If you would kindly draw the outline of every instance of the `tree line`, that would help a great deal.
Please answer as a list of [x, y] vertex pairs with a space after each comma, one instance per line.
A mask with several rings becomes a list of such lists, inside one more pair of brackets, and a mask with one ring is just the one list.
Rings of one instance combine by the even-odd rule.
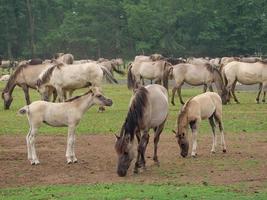
[[0, 0], [0, 54], [5, 58], [30, 58], [34, 57], [49, 58], [56, 52], [72, 53], [77, 58], [97, 58], [101, 57], [112, 58], [117, 57], [130, 58], [138, 54], [151, 54], [157, 52], [167, 56], [179, 57], [184, 56], [207, 56], [211, 57], [222, 56], [251, 55], [267, 55], [267, 0], [261, 0], [157, 0], [30, 0]]

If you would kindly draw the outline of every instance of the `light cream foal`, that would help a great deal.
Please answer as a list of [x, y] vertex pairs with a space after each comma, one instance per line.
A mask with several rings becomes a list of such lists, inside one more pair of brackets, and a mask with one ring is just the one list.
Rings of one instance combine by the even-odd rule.
[[188, 154], [189, 145], [187, 135], [188, 125], [191, 128], [193, 137], [192, 152], [191, 154], [194, 158], [197, 154], [197, 136], [198, 132], [197, 130], [199, 125], [202, 120], [209, 119], [209, 122], [212, 128], [213, 138], [213, 142], [211, 152], [215, 153], [216, 144], [216, 140], [215, 127], [214, 118], [219, 127], [221, 134], [221, 141], [223, 152], [226, 152], [226, 146], [224, 136], [222, 118], [222, 102], [220, 97], [217, 93], [211, 92], [207, 92], [196, 96], [188, 100], [181, 110], [178, 117], [177, 124], [178, 124], [177, 131], [173, 131], [176, 135], [177, 141], [180, 147], [181, 151], [181, 156], [186, 157]]
[[28, 154], [28, 159], [32, 165], [36, 165], [40, 163], [37, 157], [35, 147], [35, 136], [42, 123], [55, 127], [68, 127], [68, 135], [66, 155], [67, 161], [68, 164], [78, 162], [74, 152], [75, 134], [75, 130], [85, 112], [93, 105], [110, 106], [112, 105], [112, 100], [107, 98], [101, 94], [98, 88], [92, 88], [86, 93], [80, 96], [77, 96], [62, 103], [55, 103], [43, 101], [36, 101], [29, 105], [25, 106], [19, 110], [19, 114], [25, 114], [27, 115], [30, 127], [28, 134], [26, 138]]

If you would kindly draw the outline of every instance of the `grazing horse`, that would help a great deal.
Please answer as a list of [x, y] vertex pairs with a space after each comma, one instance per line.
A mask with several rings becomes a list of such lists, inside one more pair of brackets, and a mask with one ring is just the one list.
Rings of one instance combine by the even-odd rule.
[[[29, 88], [36, 89], [36, 85], [38, 77], [41, 73], [43, 71], [47, 69], [53, 65], [51, 64], [47, 64], [33, 65], [23, 64], [25, 65], [20, 65], [11, 75], [2, 93], [2, 98], [4, 101], [4, 109], [9, 109], [10, 106], [13, 100], [12, 94], [15, 87], [18, 86], [22, 88], [25, 96], [26, 104], [29, 105], [30, 103]], [[43, 92], [48, 96], [50, 96], [51, 92], [53, 92], [53, 88], [48, 88]], [[56, 94], [54, 92], [54, 97], [53, 102], [56, 98]]]
[[38, 92], [42, 95], [42, 100], [48, 100], [45, 92], [47, 87], [51, 87], [55, 88], [59, 97], [59, 101], [64, 101], [66, 98], [64, 94], [67, 91], [69, 91], [71, 97], [72, 92], [77, 89], [84, 88], [90, 86], [101, 87], [102, 80], [104, 75], [108, 81], [117, 83], [117, 82], [106, 68], [98, 64], [94, 63], [74, 64], [70, 65], [66, 65], [62, 63], [60, 63], [52, 66], [42, 73], [37, 81]]
[[159, 163], [157, 153], [157, 148], [161, 132], [162, 132], [168, 113], [168, 94], [166, 89], [160, 85], [154, 84], [144, 87], [136, 88], [135, 93], [131, 99], [130, 107], [127, 116], [123, 125], [121, 129], [120, 136], [116, 136], [117, 140], [115, 145], [115, 149], [118, 155], [118, 159], [117, 174], [120, 176], [125, 176], [130, 165], [134, 157], [134, 151], [133, 146], [134, 140], [134, 136], [136, 136], [138, 143], [138, 153], [134, 171], [136, 173], [138, 173], [138, 168], [143, 167], [145, 168], [145, 155], [146, 147], [149, 141], [149, 130], [152, 128], [154, 131], [154, 154], [153, 159], [158, 165]]
[[162, 83], [165, 88], [168, 89], [169, 67], [170, 69], [171, 65], [171, 64], [165, 61], [161, 60], [157, 61], [135, 62], [131, 63], [128, 69], [127, 84], [129, 89], [134, 88], [137, 84], [141, 84], [141, 82], [142, 78], [151, 80], [155, 80], [155, 83], [161, 84]]
[[68, 164], [78, 162], [74, 152], [75, 134], [75, 130], [85, 112], [93, 105], [110, 106], [112, 105], [112, 100], [105, 97], [95, 87], [83, 95], [72, 98], [63, 103], [55, 103], [43, 101], [36, 101], [29, 105], [25, 106], [19, 110], [19, 114], [27, 114], [28, 119], [30, 128], [27, 136], [26, 137], [27, 146], [28, 154], [28, 159], [32, 165], [36, 165], [40, 163], [37, 157], [35, 147], [35, 136], [42, 123], [55, 127], [68, 127], [68, 137], [66, 154], [67, 162]]
[[261, 92], [263, 91], [264, 93], [262, 100], [262, 102], [265, 102], [265, 97], [267, 89], [267, 63], [261, 61], [259, 62], [251, 63], [247, 63], [243, 62], [233, 61], [224, 66], [222, 70], [222, 76], [223, 76], [226, 87], [227, 90], [232, 93], [234, 99], [236, 103], [240, 103], [239, 102], [235, 94], [235, 88], [237, 81], [242, 84], [246, 85], [259, 84], [259, 91], [256, 98], [257, 103], [259, 103], [259, 100]]
[[177, 126], [177, 131], [174, 131], [180, 148], [182, 157], [186, 157], [188, 154], [189, 145], [187, 137], [188, 125], [191, 128], [193, 137], [192, 138], [193, 142], [192, 147], [192, 152], [191, 154], [194, 158], [197, 154], [197, 136], [198, 132], [197, 130], [202, 119], [203, 120], [208, 119], [212, 129], [213, 137], [213, 142], [211, 152], [215, 154], [215, 150], [217, 141], [215, 131], [215, 127], [214, 118], [219, 127], [221, 134], [221, 143], [224, 154], [226, 152], [226, 148], [223, 129], [222, 116], [222, 102], [220, 97], [217, 93], [211, 92], [207, 92], [196, 96], [188, 100], [181, 110], [178, 117], [177, 122], [178, 128]]
[[175, 84], [172, 90], [172, 98], [171, 102], [174, 106], [175, 105], [174, 100], [175, 92], [178, 91], [178, 94], [180, 101], [181, 104], [184, 104], [181, 94], [181, 88], [184, 83], [187, 83], [194, 86], [204, 85], [204, 89], [203, 92], [206, 92], [208, 87], [213, 92], [212, 83], [215, 83], [218, 92], [222, 99], [223, 104], [226, 104], [229, 97], [228, 96], [227, 90], [225, 88], [222, 77], [218, 69], [217, 69], [213, 67], [209, 64], [200, 65], [188, 64], [177, 64], [179, 65], [172, 66], [170, 70], [170, 76], [174, 78], [175, 82]]

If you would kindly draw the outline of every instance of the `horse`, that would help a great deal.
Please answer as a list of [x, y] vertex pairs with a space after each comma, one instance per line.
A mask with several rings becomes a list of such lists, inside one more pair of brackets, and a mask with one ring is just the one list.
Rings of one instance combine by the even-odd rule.
[[259, 103], [260, 97], [261, 92], [263, 91], [263, 95], [262, 102], [265, 102], [265, 97], [267, 89], [267, 63], [262, 61], [253, 63], [247, 63], [243, 62], [233, 61], [224, 66], [222, 70], [222, 75], [228, 92], [231, 92], [236, 103], [240, 103], [239, 102], [235, 94], [235, 88], [237, 81], [242, 84], [246, 85], [259, 84], [259, 91], [256, 98], [257, 103]]
[[136, 84], [141, 84], [142, 77], [144, 79], [155, 80], [155, 83], [161, 84], [162, 83], [165, 88], [168, 89], [169, 68], [171, 67], [171, 64], [165, 61], [160, 60], [158, 61], [157, 61], [135, 62], [131, 63], [128, 69], [127, 82], [128, 88], [130, 89], [134, 88]]
[[[30, 103], [29, 88], [36, 89], [36, 85], [38, 77], [41, 73], [43, 71], [51, 66], [51, 64], [47, 64], [33, 65], [24, 64], [19, 66], [18, 66], [16, 70], [12, 73], [5, 87], [2, 92], [2, 98], [4, 101], [4, 109], [9, 109], [11, 104], [13, 100], [12, 94], [15, 87], [18, 86], [22, 88], [25, 96], [26, 104], [29, 105]], [[57, 100], [56, 99], [56, 94], [53, 90], [52, 88], [48, 88], [43, 92], [49, 97], [52, 92], [54, 92], [54, 97], [53, 101]]]
[[211, 91], [213, 91], [212, 84], [214, 82], [218, 92], [222, 99], [223, 104], [226, 104], [229, 98], [228, 93], [224, 85], [222, 77], [218, 69], [217, 69], [213, 67], [209, 64], [199, 65], [189, 64], [185, 63], [185, 64], [182, 63], [171, 67], [170, 72], [170, 76], [175, 79], [175, 84], [172, 90], [172, 97], [171, 101], [172, 105], [175, 105], [174, 101], [174, 97], [177, 90], [181, 105], [185, 103], [182, 99], [181, 92], [181, 88], [184, 83], [187, 83], [194, 86], [204, 85], [203, 93], [207, 91], [207, 87]]
[[112, 100], [107, 98], [101, 94], [101, 92], [94, 87], [87, 92], [83, 95], [72, 98], [63, 103], [55, 103], [43, 101], [35, 101], [29, 105], [25, 106], [18, 111], [19, 114], [26, 114], [28, 119], [29, 125], [30, 126], [29, 131], [26, 137], [27, 148], [28, 154], [28, 159], [32, 165], [36, 165], [40, 163], [37, 157], [35, 147], [35, 136], [42, 123], [46, 124], [53, 127], [68, 127], [68, 137], [66, 154], [67, 162], [68, 164], [78, 162], [74, 152], [75, 138], [75, 130], [79, 123], [82, 117], [87, 110], [94, 105], [108, 106], [112, 106]]
[[177, 131], [172, 130], [175, 134], [178, 144], [180, 148], [180, 153], [182, 157], [187, 157], [189, 148], [189, 143], [187, 137], [188, 125], [191, 128], [193, 137], [192, 138], [192, 149], [191, 156], [194, 157], [197, 155], [197, 140], [198, 128], [201, 121], [202, 120], [208, 119], [212, 129], [213, 137], [213, 142], [211, 150], [212, 153], [215, 153], [215, 149], [217, 144], [217, 140], [215, 130], [216, 124], [215, 126], [214, 120], [219, 126], [220, 131], [221, 135], [221, 142], [222, 148], [224, 153], [226, 153], [226, 146], [224, 136], [224, 131], [222, 119], [222, 102], [220, 97], [217, 93], [213, 92], [207, 92], [196, 96], [188, 100], [183, 106], [178, 116], [177, 123]]
[[145, 168], [145, 155], [146, 147], [149, 141], [149, 130], [152, 128], [154, 131], [154, 154], [153, 159], [158, 165], [159, 163], [157, 153], [158, 144], [160, 137], [162, 131], [168, 114], [168, 94], [166, 89], [160, 85], [156, 84], [152, 84], [145, 87], [140, 87], [136, 89], [134, 94], [131, 99], [129, 108], [127, 116], [123, 125], [120, 132], [119, 136], [115, 135], [117, 139], [115, 145], [115, 149], [118, 157], [117, 174], [120, 176], [126, 176], [129, 167], [134, 157], [134, 150], [133, 146], [134, 140], [134, 136], [136, 136], [138, 143], [138, 152], [137, 159], [135, 165], [134, 172], [138, 174], [138, 168], [143, 167]]
[[74, 58], [75, 57], [71, 54], [70, 54], [59, 53], [55, 54], [54, 58], [59, 62], [61, 62], [67, 64], [73, 64]]
[[71, 96], [72, 92], [77, 89], [88, 87], [88, 86], [101, 87], [101, 83], [104, 75], [106, 79], [110, 82], [118, 83], [106, 68], [100, 65], [95, 63], [91, 63], [77, 64], [67, 65], [62, 63], [58, 63], [49, 68], [39, 75], [39, 77], [37, 81], [37, 85], [38, 91], [41, 95], [43, 100], [47, 100], [46, 91], [46, 87], [51, 87], [55, 88], [59, 97], [59, 101], [64, 101], [66, 98], [64, 92], [69, 91]]

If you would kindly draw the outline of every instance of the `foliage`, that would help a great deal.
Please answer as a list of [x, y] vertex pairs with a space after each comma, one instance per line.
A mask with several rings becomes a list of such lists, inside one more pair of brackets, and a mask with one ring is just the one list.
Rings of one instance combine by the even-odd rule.
[[[50, 58], [54, 52], [72, 52], [76, 58], [120, 57], [129, 58], [137, 54], [150, 54], [156, 52], [169, 56], [219, 56], [247, 54], [267, 54], [267, 4], [265, 0], [237, 0], [233, 1], [209, 0], [204, 1], [196, 0], [136, 0], [132, 1], [128, 0], [40, 0], [36, 1], [26, 0], [0, 0], [0, 28], [0, 53], [6, 58], [25, 58], [35, 57]], [[29, 13], [28, 3], [33, 12]], [[30, 13], [34, 18], [30, 21]], [[30, 51], [34, 45], [34, 52]], [[32, 26], [34, 31], [29, 31]], [[31, 43], [32, 37], [34, 44]]]

